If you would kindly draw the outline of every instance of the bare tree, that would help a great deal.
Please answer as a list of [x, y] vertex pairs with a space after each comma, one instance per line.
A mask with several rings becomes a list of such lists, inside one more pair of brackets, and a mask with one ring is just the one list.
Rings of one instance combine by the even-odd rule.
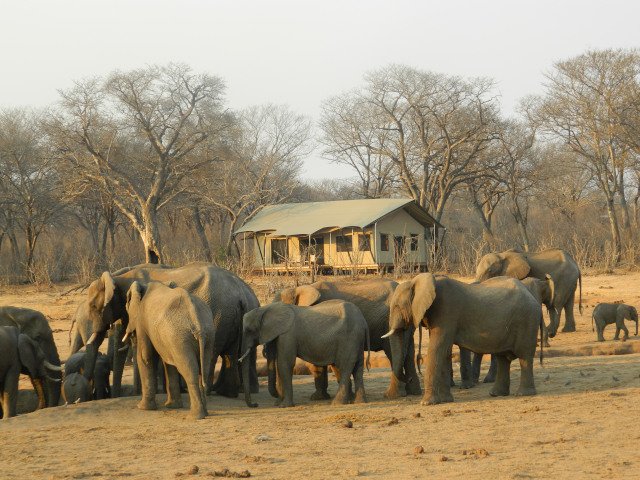
[[394, 164], [386, 155], [374, 150], [374, 145], [384, 143], [384, 138], [373, 138], [378, 135], [386, 136], [386, 131], [379, 130], [370, 122], [374, 121], [375, 110], [370, 104], [363, 102], [354, 95], [348, 94], [327, 99], [323, 106], [323, 114], [320, 124], [324, 134], [320, 141], [324, 146], [324, 155], [334, 163], [346, 165], [352, 168], [357, 174], [356, 191], [361, 198], [378, 198], [390, 196], [397, 181]]
[[549, 133], [563, 140], [570, 149], [579, 155], [582, 166], [589, 170], [605, 199], [609, 219], [614, 263], [620, 260], [622, 245], [618, 215], [615, 205], [616, 195], [619, 199], [625, 228], [630, 225], [624, 182], [630, 154], [629, 142], [621, 123], [619, 113], [627, 108], [621, 104], [629, 98], [626, 94], [636, 81], [633, 68], [628, 68], [630, 56], [635, 56], [635, 52], [622, 50], [591, 51], [568, 60], [556, 63], [552, 72], [547, 75], [546, 94], [539, 104], [536, 120]]
[[48, 130], [64, 159], [82, 176], [93, 182], [112, 198], [118, 208], [139, 234], [144, 245], [147, 262], [162, 262], [162, 249], [157, 213], [185, 190], [185, 177], [197, 175], [216, 160], [215, 152], [221, 136], [229, 127], [230, 120], [222, 109], [223, 82], [219, 78], [204, 74], [195, 74], [185, 65], [171, 64], [165, 67], [154, 67], [126, 72], [115, 72], [105, 80], [91, 80], [79, 83], [72, 89], [62, 93], [62, 114], [56, 115], [48, 124]]
[[229, 141], [221, 163], [215, 171], [202, 178], [207, 185], [196, 193], [204, 202], [224, 212], [229, 220], [225, 250], [229, 254], [233, 253], [233, 233], [240, 222], [247, 222], [266, 205], [283, 202], [290, 197], [299, 183], [298, 177], [303, 158], [310, 152], [310, 121], [303, 116], [295, 113], [285, 106], [264, 105], [246, 109], [238, 113], [233, 137]]
[[24, 236], [25, 246], [24, 266], [29, 277], [33, 280], [33, 265], [35, 249], [39, 238], [62, 209], [62, 204], [60, 199], [61, 185], [54, 160], [48, 145], [44, 143], [36, 115], [25, 110], [7, 110], [0, 113], [0, 201], [3, 205], [4, 230], [9, 236], [15, 255], [19, 254], [14, 230], [19, 229]]
[[[469, 80], [417, 70], [406, 66], [392, 66], [367, 74], [365, 87], [337, 100], [325, 103], [322, 125], [325, 129], [326, 153], [338, 162], [346, 150], [367, 152], [374, 156], [383, 158], [394, 166], [394, 172], [405, 193], [432, 212], [437, 221], [441, 220], [446, 204], [454, 191], [487, 172], [480, 154], [494, 137], [497, 108], [495, 98], [491, 96], [493, 82], [483, 79]], [[358, 133], [352, 136], [336, 136], [333, 124], [341, 124], [343, 117], [355, 122], [361, 111], [369, 112], [357, 127]]]

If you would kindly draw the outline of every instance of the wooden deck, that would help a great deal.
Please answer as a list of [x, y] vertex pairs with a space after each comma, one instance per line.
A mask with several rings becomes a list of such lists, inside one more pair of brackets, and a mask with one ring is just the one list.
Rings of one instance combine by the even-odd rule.
[[[377, 274], [390, 272], [394, 271], [394, 264], [373, 264], [351, 265], [344, 264], [342, 265], [315, 265], [315, 270], [317, 274], [330, 275], [347, 275], [356, 273], [359, 274]], [[312, 268], [308, 265], [292, 264], [286, 265], [282, 263], [277, 265], [271, 265], [255, 267], [253, 272], [257, 274], [265, 273], [268, 274], [285, 275], [306, 272], [311, 272]], [[414, 264], [413, 267], [416, 273], [429, 271], [425, 262], [419, 264]]]

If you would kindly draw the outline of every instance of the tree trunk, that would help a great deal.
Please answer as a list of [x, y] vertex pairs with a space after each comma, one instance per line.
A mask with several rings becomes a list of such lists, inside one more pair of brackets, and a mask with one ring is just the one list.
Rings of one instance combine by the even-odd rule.
[[620, 197], [620, 203], [622, 214], [623, 228], [626, 230], [630, 229], [631, 225], [630, 217], [629, 213], [629, 209], [624, 188], [624, 170], [620, 169], [617, 187], [618, 193]]
[[213, 259], [210, 247], [201, 218], [200, 212], [198, 206], [193, 206], [192, 211], [193, 219], [196, 231], [198, 235], [203, 251], [204, 256], [208, 262], [212, 262]]
[[157, 212], [151, 208], [147, 208], [142, 211], [143, 230], [139, 232], [145, 248], [145, 259], [146, 263], [158, 264], [163, 262], [157, 216]]
[[619, 227], [613, 199], [607, 199], [607, 210], [610, 223], [613, 250], [612, 255], [612, 259], [615, 266], [619, 263], [621, 256], [621, 240]]

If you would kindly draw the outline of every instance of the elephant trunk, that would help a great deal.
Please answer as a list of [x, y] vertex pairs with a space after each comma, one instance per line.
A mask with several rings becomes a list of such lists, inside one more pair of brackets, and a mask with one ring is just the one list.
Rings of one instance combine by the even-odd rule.
[[109, 339], [110, 348], [108, 354], [112, 357], [109, 359], [112, 366], [113, 376], [113, 383], [112, 394], [113, 398], [121, 396], [122, 386], [122, 378], [128, 352], [128, 348], [122, 348], [125, 346], [123, 339], [126, 329], [123, 325], [116, 323], [114, 326], [112, 335]]
[[392, 359], [392, 368], [394, 376], [401, 382], [406, 383], [407, 380], [404, 374], [403, 367], [405, 362], [407, 338], [410, 334], [408, 329], [401, 330], [397, 330], [394, 334], [389, 337]]
[[242, 381], [243, 379], [245, 401], [248, 407], [255, 408], [259, 404], [252, 402], [250, 383], [250, 357], [251, 349], [254, 343], [245, 333], [242, 343], [242, 349], [244, 353], [238, 361], [241, 362], [242, 368]]
[[83, 374], [88, 381], [91, 381], [93, 379], [95, 367], [97, 359], [98, 353], [99, 348], [103, 341], [106, 333], [106, 331], [92, 334], [90, 341], [88, 341], [85, 348], [86, 350], [85, 360]]

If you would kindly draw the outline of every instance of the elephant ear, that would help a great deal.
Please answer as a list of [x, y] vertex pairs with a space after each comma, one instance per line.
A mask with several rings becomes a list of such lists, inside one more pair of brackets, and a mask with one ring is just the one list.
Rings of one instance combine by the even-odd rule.
[[144, 296], [145, 290], [143, 285], [137, 281], [134, 281], [131, 285], [127, 293], [127, 308], [133, 300], [135, 302], [140, 302]]
[[545, 274], [546, 283], [547, 283], [549, 289], [550, 305], [555, 305], [555, 284], [553, 279], [551, 275], [549, 274]]
[[524, 258], [522, 254], [515, 252], [508, 252], [508, 254], [504, 256], [502, 274], [508, 276], [521, 280], [527, 277], [531, 269], [530, 265]]
[[104, 298], [103, 307], [106, 307], [112, 300], [114, 296], [116, 287], [113, 278], [110, 273], [111, 272], [106, 271], [101, 275], [101, 280], [104, 286]]
[[294, 313], [291, 307], [284, 304], [273, 304], [266, 307], [261, 318], [261, 326], [259, 332], [259, 344], [265, 344], [270, 342], [287, 331], [293, 326], [294, 320]]
[[436, 297], [436, 286], [434, 276], [430, 273], [424, 273], [416, 276], [411, 282], [412, 300], [411, 305], [413, 321], [415, 326], [419, 326]]
[[37, 356], [38, 346], [30, 337], [24, 334], [20, 334], [18, 338], [18, 346], [19, 358], [23, 368], [26, 368], [29, 372], [30, 376], [35, 377], [39, 377], [37, 369], [38, 361]]
[[319, 301], [321, 295], [320, 291], [316, 288], [310, 285], [306, 285], [304, 286], [300, 286], [296, 288], [295, 304], [301, 306], [309, 306], [313, 305]]

